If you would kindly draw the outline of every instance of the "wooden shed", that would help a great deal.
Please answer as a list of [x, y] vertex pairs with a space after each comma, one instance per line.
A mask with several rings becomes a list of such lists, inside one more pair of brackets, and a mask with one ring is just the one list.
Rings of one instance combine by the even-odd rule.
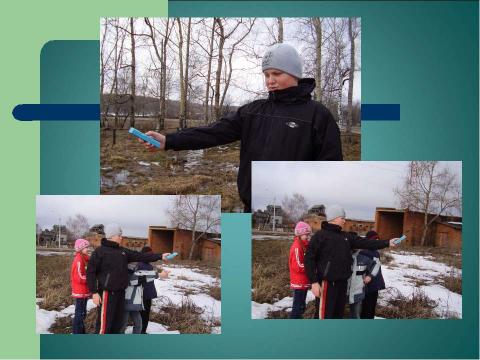
[[[180, 259], [188, 259], [192, 243], [192, 231], [178, 228], [168, 228], [164, 226], [149, 226], [148, 237], [147, 243], [155, 253], [176, 252], [178, 253]], [[221, 253], [221, 243], [219, 234], [207, 233], [201, 236], [201, 238], [194, 252], [193, 256], [195, 259], [220, 261]]]
[[[375, 219], [375, 224], [376, 230], [382, 240], [397, 237], [403, 234], [407, 235], [406, 244], [411, 245], [420, 245], [423, 230], [424, 214], [420, 212], [410, 211], [407, 209], [381, 208], [376, 208]], [[425, 245], [432, 246], [440, 246], [438, 238], [440, 234], [437, 229], [438, 225], [450, 222], [461, 222], [463, 218], [452, 216], [439, 216], [437, 221], [431, 224], [427, 233]], [[429, 214], [427, 219], [431, 220], [436, 214]], [[454, 232], [449, 230], [450, 238]], [[447, 232], [444, 225], [443, 228], [443, 233]]]
[[460, 251], [462, 246], [462, 222], [444, 222], [442, 223], [437, 223], [435, 231], [435, 245], [441, 247], [449, 248], [451, 249]]

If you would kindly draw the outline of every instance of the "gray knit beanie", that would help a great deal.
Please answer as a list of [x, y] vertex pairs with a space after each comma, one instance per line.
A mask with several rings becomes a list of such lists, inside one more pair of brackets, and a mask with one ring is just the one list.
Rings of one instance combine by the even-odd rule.
[[333, 220], [336, 218], [341, 217], [345, 218], [346, 216], [344, 209], [341, 206], [337, 205], [332, 205], [326, 208], [326, 220], [329, 221]]
[[266, 52], [263, 57], [262, 64], [262, 71], [269, 69], [277, 69], [289, 74], [299, 79], [302, 78], [302, 61], [297, 51], [291, 46], [287, 44], [283, 43], [279, 43], [269, 48]]
[[118, 235], [122, 235], [122, 230], [120, 226], [118, 224], [114, 223], [110, 223], [105, 226], [105, 236], [107, 239], [111, 239], [114, 236]]

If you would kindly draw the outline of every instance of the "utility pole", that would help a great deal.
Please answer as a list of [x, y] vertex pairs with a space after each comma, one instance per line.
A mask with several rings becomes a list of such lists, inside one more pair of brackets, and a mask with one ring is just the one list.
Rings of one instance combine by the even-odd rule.
[[273, 218], [272, 231], [275, 232], [276, 218], [276, 207], [275, 202], [276, 204], [276, 199], [274, 195], [273, 208]]
[[61, 218], [59, 218], [58, 233], [58, 248], [62, 247], [61, 246], [61, 236], [60, 238], [61, 232], [60, 224], [61, 222]]

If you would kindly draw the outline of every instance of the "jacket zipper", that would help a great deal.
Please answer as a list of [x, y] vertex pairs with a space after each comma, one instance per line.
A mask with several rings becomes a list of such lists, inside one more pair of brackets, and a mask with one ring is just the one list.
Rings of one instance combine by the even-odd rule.
[[107, 273], [107, 274], [104, 287], [106, 288], [108, 285], [109, 279], [110, 277], [110, 273]]
[[330, 265], [330, 261], [328, 261], [324, 271], [323, 278], [326, 278], [327, 275], [329, 270]]

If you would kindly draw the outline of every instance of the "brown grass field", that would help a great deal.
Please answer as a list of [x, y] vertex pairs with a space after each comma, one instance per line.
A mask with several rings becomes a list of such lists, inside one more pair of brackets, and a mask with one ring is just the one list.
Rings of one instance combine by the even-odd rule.
[[[157, 195], [193, 194], [222, 195], [222, 212], [235, 212], [242, 211], [243, 205], [238, 195], [236, 180], [238, 171], [240, 148], [239, 142], [231, 144], [198, 151], [185, 151], [149, 152], [125, 129], [115, 131], [116, 140], [113, 146], [113, 130], [102, 129], [100, 134], [101, 146], [100, 157], [101, 177], [102, 181], [101, 188], [101, 194], [134, 194]], [[360, 134], [342, 135], [344, 160], [360, 160]], [[155, 121], [142, 119], [137, 122], [136, 127], [143, 131], [155, 128]], [[172, 119], [166, 119], [166, 129], [162, 133], [170, 133], [176, 131], [178, 120]], [[189, 126], [203, 125], [198, 121], [189, 121]]]

